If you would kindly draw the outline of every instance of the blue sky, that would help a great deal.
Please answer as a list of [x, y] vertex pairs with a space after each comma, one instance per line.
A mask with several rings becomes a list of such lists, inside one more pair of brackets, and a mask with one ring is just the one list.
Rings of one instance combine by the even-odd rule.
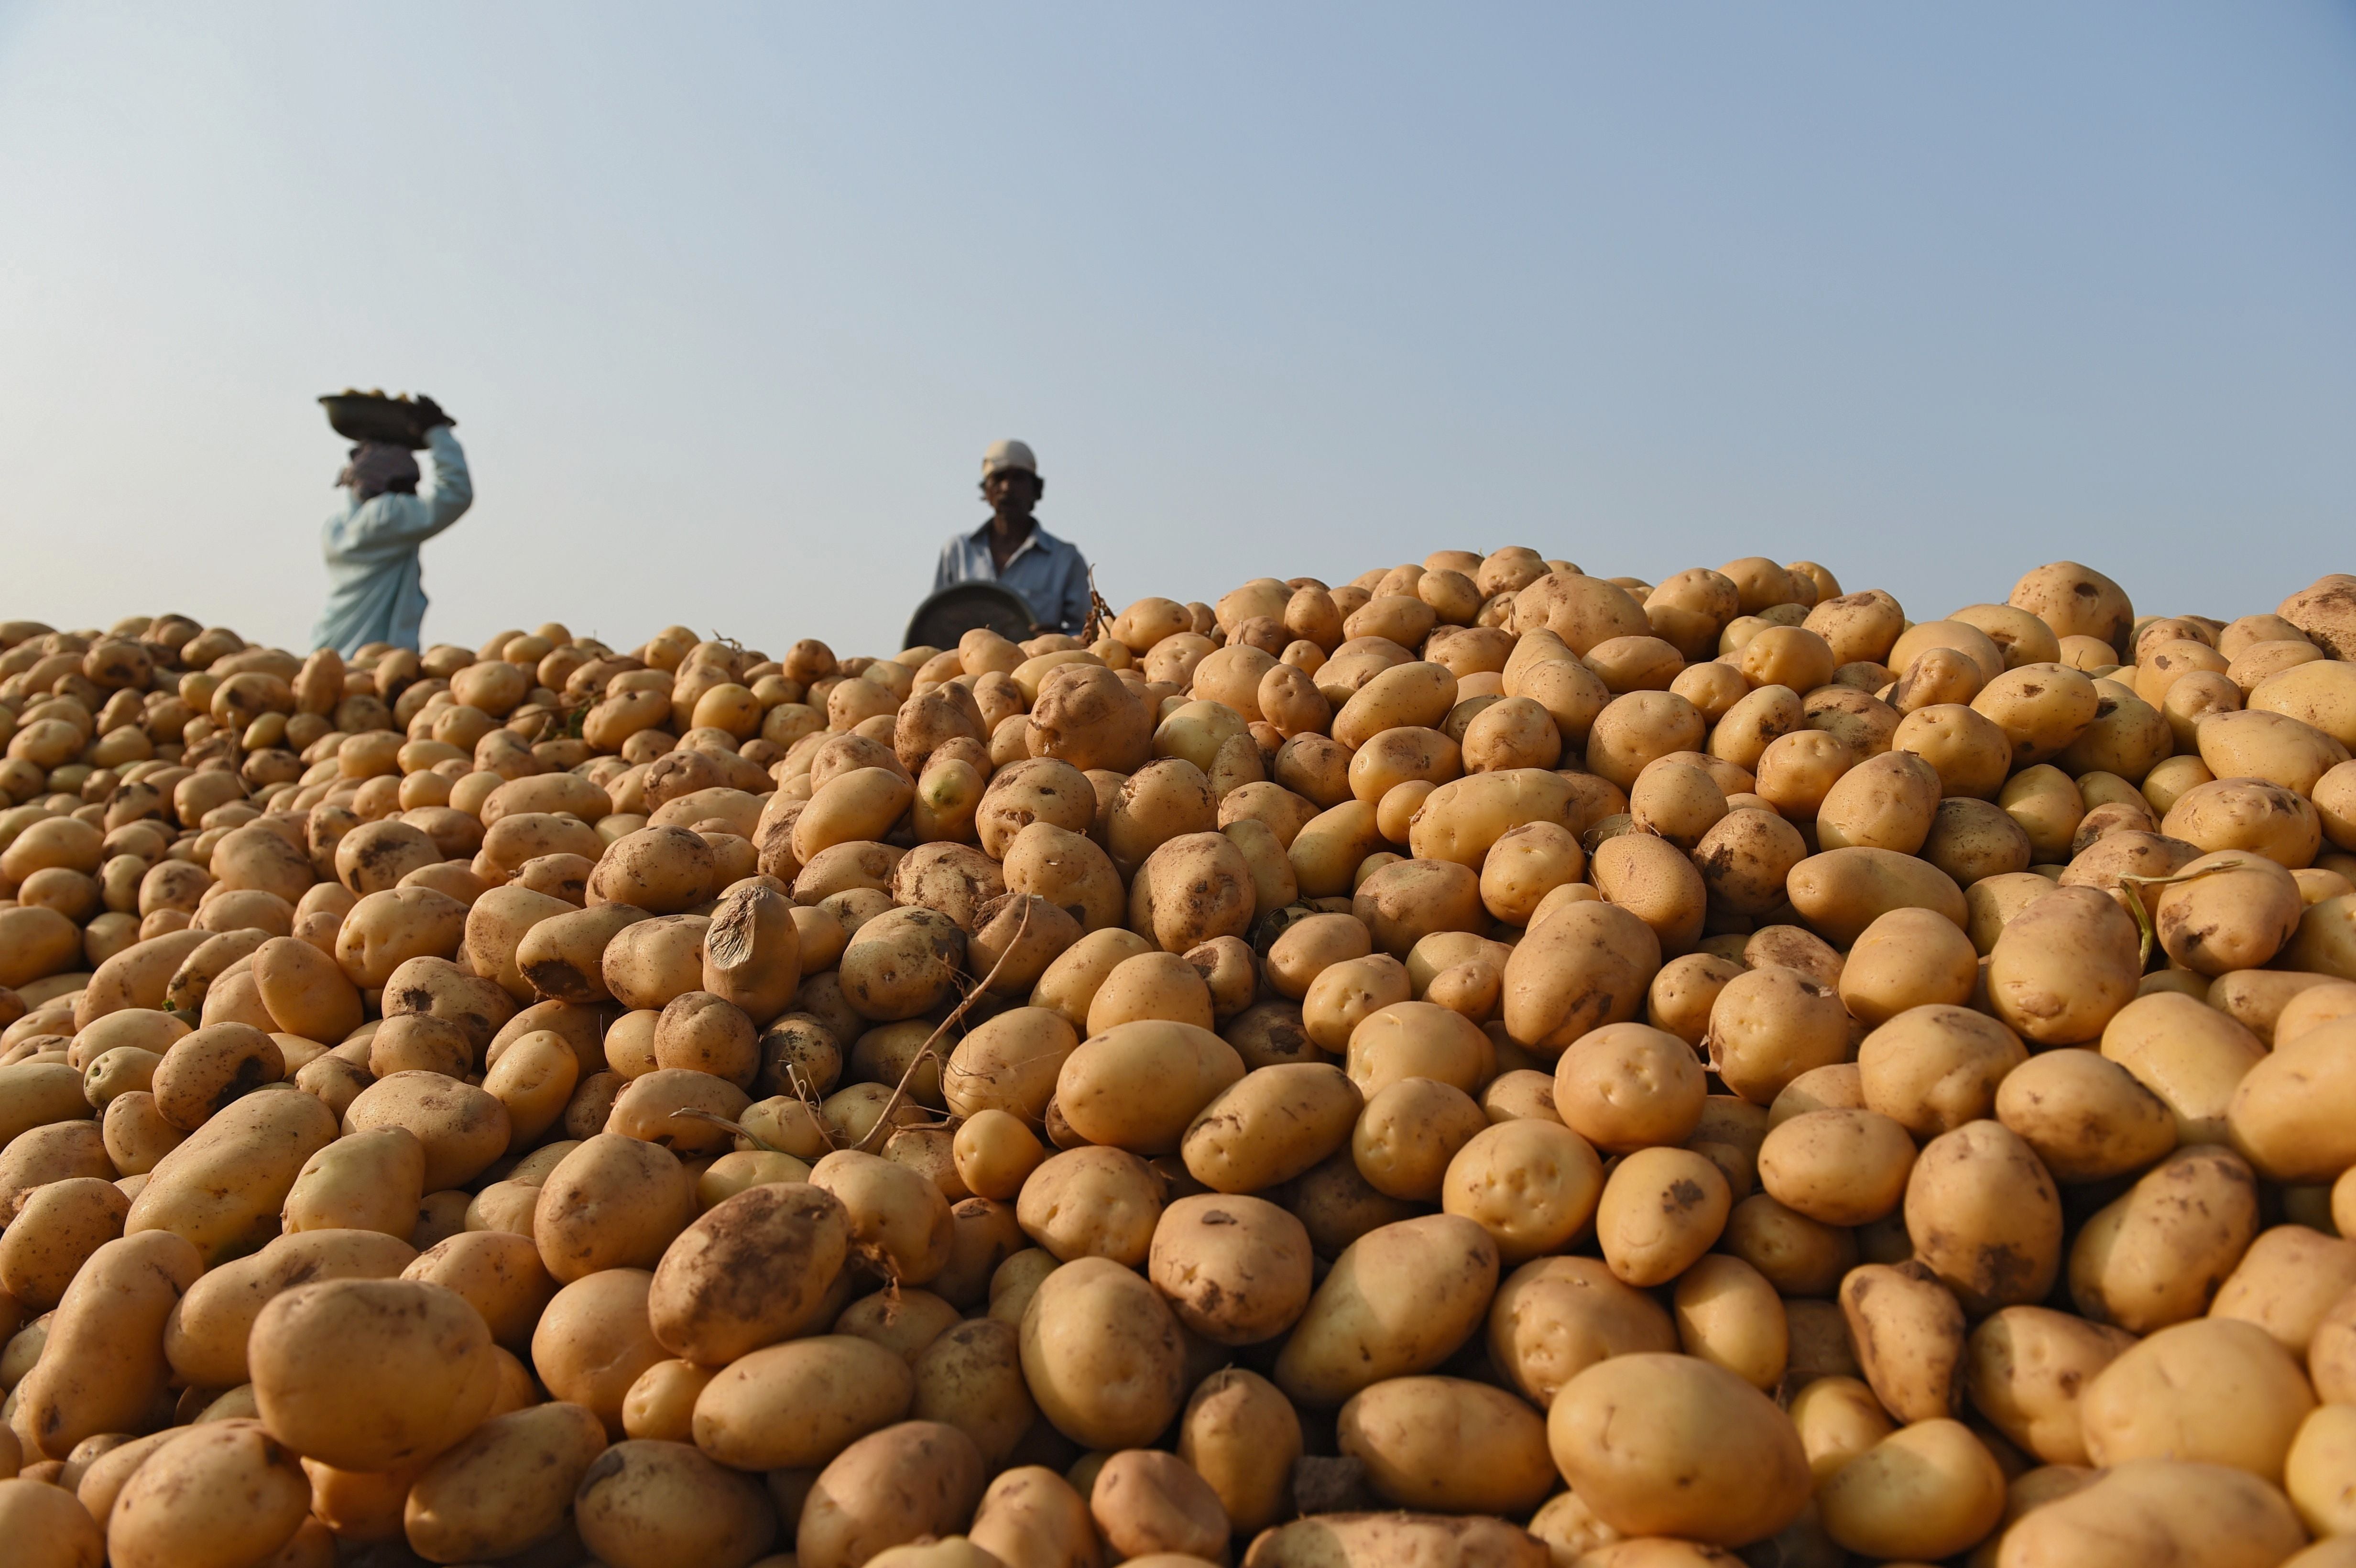
[[1207, 597], [1260, 573], [1341, 578], [1441, 548], [1528, 543], [1602, 573], [1663, 574], [1748, 553], [1823, 560], [1851, 587], [1887, 586], [1921, 619], [2004, 593], [2021, 570], [2065, 555], [2109, 571], [2150, 612], [2251, 613], [2356, 557], [2356, 10], [2344, 4], [956, 6], [22, 5], [0, 4], [0, 613], [76, 624], [172, 608], [302, 646], [324, 582], [316, 540], [341, 453], [311, 399], [349, 383], [431, 390], [456, 414], [478, 477], [477, 511], [426, 551], [427, 636], [466, 641], [552, 617], [624, 644], [675, 620], [770, 646], [814, 634], [847, 651], [888, 651], [948, 530], [978, 523], [978, 455], [998, 435], [1031, 440], [1049, 479], [1043, 520], [1089, 552], [1108, 597]]

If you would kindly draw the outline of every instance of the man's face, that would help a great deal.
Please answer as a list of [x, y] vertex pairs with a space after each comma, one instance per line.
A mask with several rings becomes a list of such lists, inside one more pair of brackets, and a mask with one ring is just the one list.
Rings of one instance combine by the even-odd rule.
[[1023, 469], [1003, 467], [994, 471], [981, 481], [982, 495], [997, 516], [1011, 518], [1029, 517], [1040, 496], [1041, 485], [1037, 475]]

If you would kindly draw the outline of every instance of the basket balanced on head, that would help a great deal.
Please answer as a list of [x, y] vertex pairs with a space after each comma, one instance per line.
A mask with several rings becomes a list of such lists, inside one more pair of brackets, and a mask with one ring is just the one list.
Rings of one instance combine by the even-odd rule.
[[619, 651], [552, 624], [463, 646], [284, 653], [171, 615], [87, 633], [0, 625], [0, 1204], [2, 1539], [27, 1563], [327, 1563], [402, 1543], [426, 1561], [1046, 1568], [1118, 1558], [1280, 1568], [1761, 1561], [2135, 1565], [2345, 1562], [2356, 1467], [2356, 577], [2328, 577], [2257, 614], [2137, 616], [2114, 581], [2067, 561], [2029, 571], [2003, 601], [1916, 607], [1762, 557], [1639, 581], [1505, 548], [1324, 581], [1255, 579], [1210, 605], [1140, 600], [1094, 641], [977, 631], [879, 660], [799, 641], [772, 655], [672, 626]]

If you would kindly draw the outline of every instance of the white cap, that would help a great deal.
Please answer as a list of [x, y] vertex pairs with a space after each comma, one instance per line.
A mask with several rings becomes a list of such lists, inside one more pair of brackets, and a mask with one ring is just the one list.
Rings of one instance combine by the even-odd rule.
[[987, 450], [982, 460], [982, 475], [985, 479], [1001, 469], [1014, 469], [1037, 474], [1038, 470], [1035, 455], [1026, 443], [1017, 440], [1001, 440], [992, 443]]

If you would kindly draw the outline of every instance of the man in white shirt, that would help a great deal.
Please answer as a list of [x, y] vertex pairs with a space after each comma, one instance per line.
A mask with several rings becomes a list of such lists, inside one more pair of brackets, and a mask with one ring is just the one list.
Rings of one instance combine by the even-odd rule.
[[1045, 533], [1032, 515], [1044, 490], [1033, 450], [1021, 441], [1002, 440], [991, 445], [982, 461], [981, 492], [993, 514], [978, 530], [952, 535], [941, 550], [933, 584], [934, 592], [963, 581], [995, 581], [1015, 592], [1029, 604], [1040, 630], [1079, 635], [1088, 617], [1091, 603], [1087, 563], [1075, 546]]

